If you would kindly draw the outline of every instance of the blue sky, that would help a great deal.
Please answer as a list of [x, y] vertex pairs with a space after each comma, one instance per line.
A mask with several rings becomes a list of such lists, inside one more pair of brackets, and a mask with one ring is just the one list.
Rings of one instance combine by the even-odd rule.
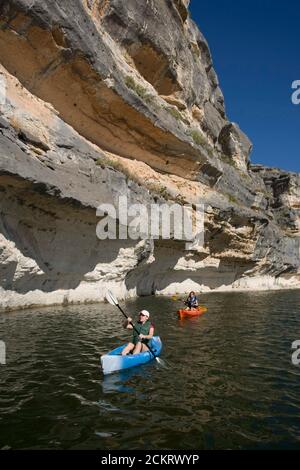
[[214, 65], [225, 97], [226, 111], [230, 120], [238, 123], [243, 131], [248, 135], [254, 144], [254, 148], [251, 159], [253, 163], [262, 163], [269, 166], [274, 166], [293, 171], [300, 172], [300, 106], [292, 105], [291, 98], [293, 91], [291, 87], [294, 80], [300, 80], [300, 9], [299, 2], [288, 0], [281, 2], [266, 0], [192, 0], [190, 7], [192, 17], [208, 41], [212, 54]]

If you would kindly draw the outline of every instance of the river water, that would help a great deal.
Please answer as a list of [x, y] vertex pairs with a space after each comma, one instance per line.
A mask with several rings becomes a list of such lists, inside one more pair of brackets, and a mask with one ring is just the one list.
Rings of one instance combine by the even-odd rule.
[[0, 339], [6, 343], [7, 365], [0, 365], [0, 449], [243, 449], [267, 449], [300, 448], [300, 368], [291, 364], [291, 343], [300, 338], [300, 291], [262, 293], [222, 293], [203, 295], [200, 302], [209, 308], [203, 317], [179, 321], [175, 315], [180, 303], [164, 297], [141, 298], [126, 303], [126, 311], [134, 315], [141, 307], [150, 310], [156, 329], [163, 341], [164, 349], [161, 357], [168, 362], [168, 369], [161, 368], [154, 362], [119, 374], [103, 377], [99, 365], [100, 355], [127, 341], [131, 337], [121, 328], [122, 316], [114, 307], [105, 304], [65, 307], [55, 307], [14, 312], [0, 315]]

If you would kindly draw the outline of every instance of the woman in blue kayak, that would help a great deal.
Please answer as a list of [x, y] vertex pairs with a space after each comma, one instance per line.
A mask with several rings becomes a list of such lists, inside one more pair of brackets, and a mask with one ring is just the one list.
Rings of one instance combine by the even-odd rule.
[[194, 291], [191, 291], [186, 301], [184, 302], [187, 306], [189, 310], [195, 309], [198, 308], [198, 300]]
[[129, 317], [123, 324], [124, 328], [128, 329], [133, 330], [133, 337], [132, 341], [123, 349], [122, 356], [130, 354], [128, 353], [137, 354], [148, 350], [147, 345], [152, 338], [154, 334], [154, 326], [151, 322], [149, 318], [150, 314], [147, 310], [143, 310], [139, 312], [139, 319], [134, 328], [133, 329], [132, 319]]

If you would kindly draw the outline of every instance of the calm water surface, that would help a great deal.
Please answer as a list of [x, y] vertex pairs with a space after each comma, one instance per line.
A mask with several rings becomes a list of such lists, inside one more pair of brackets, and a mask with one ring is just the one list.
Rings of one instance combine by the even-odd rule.
[[164, 345], [162, 357], [168, 361], [169, 369], [165, 370], [153, 363], [112, 376], [103, 377], [99, 367], [100, 355], [127, 341], [129, 333], [121, 329], [122, 315], [110, 305], [77, 306], [65, 308], [56, 307], [22, 311], [0, 315], [0, 339], [7, 343], [7, 366], [0, 366], [0, 448], [26, 449], [179, 449], [300, 448], [300, 369], [291, 364], [291, 343], [300, 338], [300, 291], [271, 293], [242, 293], [210, 294], [202, 297], [202, 303], [208, 306], [208, 313], [200, 318], [178, 321], [175, 311], [181, 304], [165, 298], [145, 298], [125, 303], [127, 312], [133, 314], [143, 307], [149, 309]]

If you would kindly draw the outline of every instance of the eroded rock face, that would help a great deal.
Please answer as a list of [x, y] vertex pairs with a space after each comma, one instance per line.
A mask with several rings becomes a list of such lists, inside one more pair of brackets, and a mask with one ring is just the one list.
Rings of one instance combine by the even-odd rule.
[[219, 134], [218, 139], [224, 154], [228, 159], [232, 159], [232, 161], [237, 167], [243, 171], [246, 171], [249, 161], [250, 156], [252, 149], [252, 144], [249, 140], [247, 136], [239, 129], [238, 125], [232, 123], [227, 124], [229, 125], [224, 126]]
[[[213, 185], [222, 171], [218, 156], [218, 134], [227, 123], [224, 108], [224, 102], [212, 64], [211, 57], [207, 43], [195, 25], [188, 17], [184, 23], [178, 10], [182, 2], [152, 0], [143, 4], [137, 0], [116, 0], [91, 2], [75, 0], [63, 2], [36, 2], [32, 5], [21, 1], [13, 1], [1, 6], [0, 59], [9, 72], [16, 76], [29, 91], [54, 106], [64, 120], [82, 135], [102, 148], [119, 155], [144, 161], [155, 169], [189, 178], [197, 178]], [[195, 108], [204, 109], [203, 122], [193, 119]], [[200, 164], [203, 171], [197, 172]]]
[[[189, 16], [187, 0], [97, 0], [39, 1], [13, 0], [0, 6], [0, 257], [0, 297], [2, 309], [57, 303], [84, 302], [102, 300], [108, 286], [121, 296], [141, 294], [184, 292], [191, 289], [264, 288], [299, 286], [300, 176], [249, 164], [252, 144], [238, 126], [227, 119], [222, 95], [207, 42]], [[205, 203], [205, 246], [198, 252], [187, 252], [182, 242], [162, 240], [152, 241], [100, 241], [96, 236], [96, 209], [100, 203], [116, 203], [119, 195], [127, 195], [130, 201], [148, 203], [160, 201], [196, 204]]]

